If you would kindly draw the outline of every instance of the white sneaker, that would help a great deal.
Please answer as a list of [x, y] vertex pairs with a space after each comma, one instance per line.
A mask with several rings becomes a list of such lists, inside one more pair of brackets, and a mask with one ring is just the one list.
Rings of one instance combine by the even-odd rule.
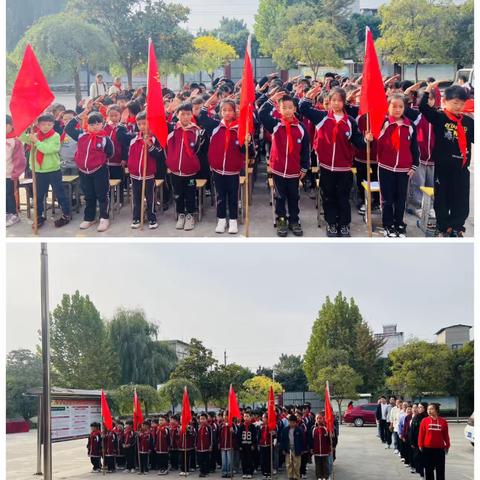
[[94, 220], [92, 221], [85, 221], [81, 222], [80, 226], [79, 228], [83, 230], [89, 229], [90, 227], [96, 223], [96, 221]]
[[8, 227], [12, 226], [17, 223], [20, 222], [20, 218], [18, 215], [14, 214], [8, 214], [7, 216], [6, 223], [6, 227]]
[[[179, 214], [178, 217], [176, 225], [176, 229], [181, 230], [185, 229], [184, 228], [186, 218], [185, 214]], [[182, 472], [180, 473], [184, 473], [186, 472]]]
[[227, 224], [226, 219], [218, 219], [217, 224], [215, 231], [217, 234], [221, 234], [225, 233]]
[[105, 232], [109, 227], [110, 223], [109, 219], [107, 219], [101, 218], [98, 226], [97, 229], [98, 232]]
[[392, 453], [397, 454], [399, 453], [398, 449], [394, 449], [394, 452]]
[[238, 229], [238, 221], [236, 220], [230, 220], [229, 223], [229, 228], [228, 233], [231, 234], [237, 234], [239, 230]]
[[195, 221], [194, 217], [190, 214], [187, 214], [185, 218], [184, 230], [186, 231], [190, 231], [194, 229], [195, 225]]
[[434, 209], [432, 209], [434, 208], [430, 209], [429, 213], [429, 217], [433, 219], [436, 219], [436, 214]]

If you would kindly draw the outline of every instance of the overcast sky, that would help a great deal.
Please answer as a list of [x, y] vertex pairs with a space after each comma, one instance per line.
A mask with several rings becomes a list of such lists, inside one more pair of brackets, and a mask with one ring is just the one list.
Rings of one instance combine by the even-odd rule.
[[[149, 320], [159, 325], [160, 339], [180, 339], [201, 338], [221, 361], [226, 348], [228, 360], [253, 368], [273, 365], [281, 353], [303, 354], [310, 336], [312, 324], [326, 296], [335, 296], [340, 289], [348, 297], [354, 296], [362, 314], [375, 332], [381, 331], [383, 324], [396, 323], [407, 339], [413, 336], [432, 341], [438, 329], [456, 323], [473, 324], [473, 249], [471, 245], [393, 244], [297, 244], [293, 245], [263, 244], [246, 245], [215, 243], [177, 244], [113, 243], [49, 244], [50, 304], [51, 311], [60, 300], [63, 293], [72, 293], [77, 289], [83, 294], [88, 294], [105, 319], [109, 319], [119, 306], [128, 308], [143, 307]], [[35, 348], [40, 322], [40, 246], [36, 244], [10, 244], [7, 248], [7, 351], [19, 348]]]
[[250, 30], [254, 23], [254, 17], [258, 8], [259, 0], [174, 0], [174, 3], [178, 3], [190, 8], [189, 22], [186, 26], [190, 32], [195, 33], [201, 27], [208, 29], [212, 29], [217, 27], [222, 17], [235, 18], [245, 21]]

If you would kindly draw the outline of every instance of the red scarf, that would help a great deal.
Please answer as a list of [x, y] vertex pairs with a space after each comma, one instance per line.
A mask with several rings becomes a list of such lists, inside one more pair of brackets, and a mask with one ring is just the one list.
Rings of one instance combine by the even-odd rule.
[[231, 128], [232, 128], [238, 125], [238, 122], [236, 120], [230, 123], [225, 122], [225, 128], [226, 126], [225, 133], [225, 137], [224, 152], [225, 156], [227, 152], [229, 147], [231, 135]]
[[[39, 129], [37, 132], [37, 137], [40, 142], [42, 142], [47, 139], [50, 138], [55, 135], [56, 131], [52, 128], [50, 131], [45, 134], [43, 134]], [[39, 166], [41, 167], [43, 162], [44, 157], [44, 153], [37, 149], [36, 152], [36, 159]]]
[[391, 135], [391, 141], [393, 146], [397, 152], [400, 150], [401, 133], [401, 129], [399, 124], [395, 123], [394, 128]]
[[345, 122], [347, 121], [346, 118], [347, 117], [344, 113], [344, 115], [338, 122], [336, 119], [333, 110], [330, 110], [328, 114], [328, 116], [334, 120], [335, 121], [335, 125], [333, 130], [332, 139], [333, 140], [332, 143], [335, 144], [336, 142], [337, 137], [338, 129], [340, 122], [344, 121]]
[[89, 141], [95, 144], [99, 138], [103, 140], [103, 138], [107, 136], [107, 134], [104, 130], [100, 130], [100, 131], [94, 133], [92, 132], [87, 132], [87, 134], [89, 137]]
[[459, 148], [463, 158], [462, 167], [465, 167], [467, 160], [467, 142], [465, 130], [462, 124], [463, 114], [458, 117], [453, 114], [447, 110], [443, 110], [448, 119], [457, 124], [457, 136]]
[[288, 147], [288, 153], [290, 154], [292, 153], [294, 148], [294, 144], [291, 129], [292, 124], [296, 125], [295, 118], [291, 121], [287, 120], [283, 115], [281, 118], [283, 123], [285, 126], [286, 133], [287, 137]]

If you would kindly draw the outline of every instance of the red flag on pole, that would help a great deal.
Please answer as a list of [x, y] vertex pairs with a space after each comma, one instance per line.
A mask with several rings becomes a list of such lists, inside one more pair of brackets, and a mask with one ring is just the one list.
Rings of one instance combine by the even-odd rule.
[[325, 395], [325, 421], [327, 428], [328, 432], [333, 433], [334, 431], [334, 416], [332, 407], [330, 399], [329, 384], [327, 380], [326, 384]]
[[113, 429], [113, 425], [112, 418], [108, 403], [104, 392], [102, 388], [101, 395], [101, 412], [102, 420], [103, 424], [107, 430], [111, 430]]
[[242, 80], [241, 89], [239, 123], [238, 134], [239, 144], [244, 145], [248, 133], [253, 134], [254, 130], [253, 112], [256, 98], [255, 95], [255, 89], [251, 59], [251, 34], [248, 40], [245, 56]]
[[268, 421], [268, 428], [271, 432], [272, 431], [276, 429], [276, 425], [277, 419], [276, 420], [275, 402], [273, 388], [273, 386], [270, 386], [269, 394], [268, 399], [267, 413]]
[[228, 422], [229, 426], [233, 426], [233, 420], [234, 418], [241, 419], [241, 414], [236, 395], [232, 385], [230, 385], [229, 393], [228, 398]]
[[23, 133], [44, 111], [54, 100], [54, 96], [49, 87], [48, 83], [32, 48], [30, 44], [27, 44], [22, 63], [13, 87], [10, 102], [10, 110], [13, 122], [15, 133], [10, 134], [10, 137], [17, 136]]
[[364, 114], [368, 114], [370, 126], [370, 131], [376, 139], [380, 132], [388, 110], [388, 105], [384, 89], [384, 85], [372, 34], [368, 26], [366, 28], [366, 37], [365, 52], [362, 83], [361, 88], [360, 115]]
[[181, 420], [181, 433], [185, 433], [186, 430], [192, 419], [191, 412], [191, 408], [188, 395], [187, 387], [185, 386], [182, 403]]
[[136, 387], [134, 391], [133, 411], [133, 415], [134, 431], [137, 431], [138, 426], [140, 425], [140, 428], [143, 422], [143, 413], [142, 413], [140, 401], [137, 394]]
[[146, 109], [147, 120], [149, 129], [160, 143], [163, 148], [167, 146], [168, 129], [163, 101], [162, 88], [155, 51], [154, 45], [151, 39], [149, 39], [148, 70], [147, 90]]

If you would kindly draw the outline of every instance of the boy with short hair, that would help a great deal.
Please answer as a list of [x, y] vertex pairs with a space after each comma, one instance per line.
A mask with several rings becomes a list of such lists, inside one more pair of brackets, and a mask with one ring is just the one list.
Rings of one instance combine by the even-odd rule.
[[250, 412], [245, 412], [243, 416], [244, 423], [239, 426], [237, 431], [241, 460], [242, 470], [243, 474], [242, 478], [246, 479], [250, 479], [253, 477], [254, 469], [254, 452], [257, 446], [257, 430], [252, 420]]
[[201, 413], [199, 419], [200, 422], [196, 438], [195, 449], [200, 472], [199, 477], [207, 477], [210, 471], [210, 457], [212, 449], [212, 429], [208, 423], [208, 417], [206, 413]]
[[62, 120], [63, 124], [61, 134], [60, 132], [61, 145], [60, 154], [62, 175], [78, 175], [78, 169], [74, 159], [75, 154], [77, 147], [77, 142], [65, 132], [65, 125], [71, 121], [76, 116], [76, 112], [73, 110], [65, 110], [62, 115]]
[[179, 466], [179, 454], [180, 438], [179, 419], [178, 415], [173, 415], [170, 420], [170, 451], [169, 449], [170, 465], [172, 470], [178, 470]]
[[103, 439], [103, 444], [105, 448], [105, 461], [108, 472], [112, 473], [116, 470], [115, 465], [115, 460], [118, 453], [117, 436], [113, 430], [109, 432], [104, 426]]
[[430, 92], [437, 86], [438, 82], [428, 84], [420, 103], [420, 111], [433, 126], [435, 137], [435, 143], [432, 153], [432, 159], [435, 163], [434, 182], [435, 195], [434, 204], [437, 222], [438, 235], [444, 237], [463, 237], [465, 230], [465, 222], [469, 214], [470, 178], [469, 168], [471, 157], [471, 146], [474, 141], [474, 119], [461, 113], [468, 97], [466, 90], [458, 85], [452, 85], [445, 90], [444, 111], [437, 111], [428, 104]]
[[90, 423], [91, 431], [88, 438], [87, 447], [88, 456], [89, 456], [93, 467], [92, 472], [101, 472], [102, 444], [102, 435], [100, 429], [100, 424], [96, 422]]
[[[6, 141], [6, 226], [9, 227], [19, 222], [20, 218], [17, 213], [17, 208], [15, 196], [15, 183], [24, 171], [26, 164], [25, 152], [22, 144], [18, 138], [7, 138]], [[9, 135], [14, 131], [12, 117], [6, 114], [6, 134]]]
[[281, 441], [282, 451], [285, 457], [288, 478], [291, 480], [300, 480], [300, 474], [301, 456], [304, 449], [303, 440], [303, 433], [297, 422], [297, 417], [292, 413], [288, 418], [288, 427], [284, 428], [282, 431]]
[[169, 129], [167, 155], [167, 166], [171, 172], [171, 178], [175, 199], [178, 218], [176, 225], [177, 230], [192, 231], [195, 226], [195, 221], [193, 216], [195, 212], [196, 186], [196, 182], [195, 178], [200, 169], [200, 162], [197, 153], [198, 153], [200, 137], [200, 128], [192, 122], [193, 113], [191, 103], [183, 103], [178, 108], [176, 113], [178, 121], [175, 125], [169, 124]]
[[47, 114], [39, 117], [37, 121], [37, 131], [29, 134], [23, 134], [22, 139], [29, 143], [34, 150], [35, 158], [30, 154], [30, 166], [35, 160], [35, 166], [37, 190], [37, 228], [43, 226], [46, 220], [44, 216], [44, 202], [50, 186], [62, 210], [62, 216], [54, 221], [55, 227], [59, 228], [69, 223], [71, 218], [70, 205], [65, 192], [62, 181], [62, 174], [60, 164], [60, 135], [53, 129], [55, 120], [54, 115]]
[[159, 423], [157, 428], [155, 445], [156, 459], [156, 464], [159, 470], [159, 475], [164, 475], [168, 474], [169, 456], [169, 451], [171, 442], [170, 435], [170, 431], [168, 427], [167, 419], [165, 415], [161, 415], [159, 418]]
[[138, 438], [138, 444], [140, 463], [140, 474], [147, 474], [149, 471], [149, 457], [151, 449], [152, 440], [152, 436], [150, 430], [150, 426], [148, 422], [144, 421], [141, 428], [140, 432], [137, 432]]
[[125, 426], [123, 438], [123, 450], [125, 455], [126, 463], [126, 471], [131, 473], [135, 473], [135, 450], [136, 442], [135, 433], [133, 429], [133, 420], [127, 420]]

